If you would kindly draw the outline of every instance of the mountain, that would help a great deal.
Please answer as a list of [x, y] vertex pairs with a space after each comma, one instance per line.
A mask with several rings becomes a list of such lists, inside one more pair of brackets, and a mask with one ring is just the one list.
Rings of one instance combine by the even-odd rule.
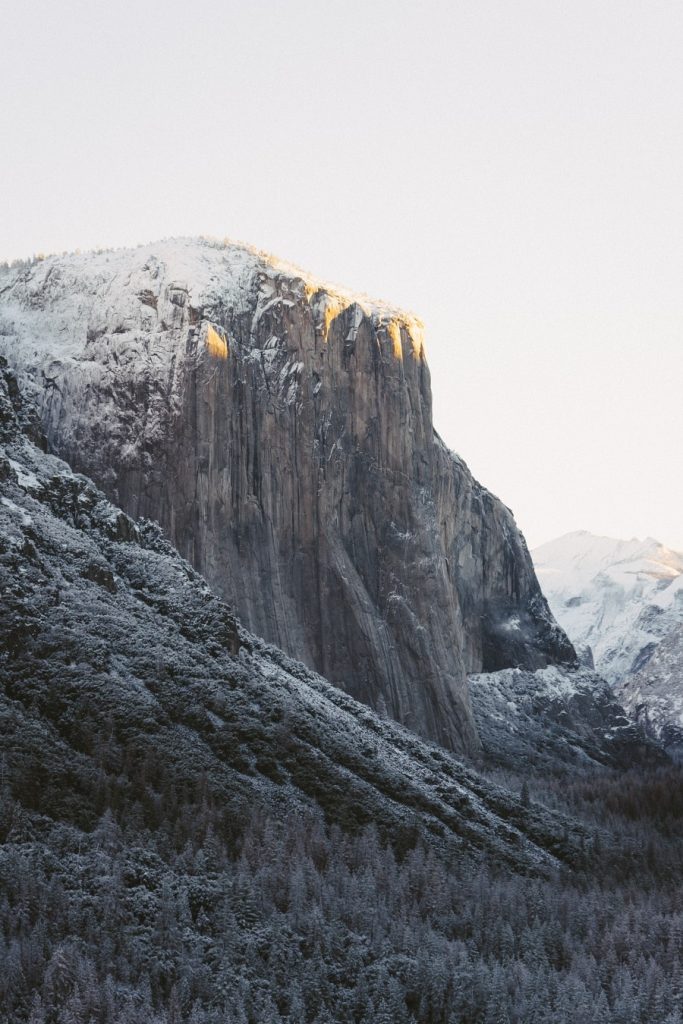
[[638, 722], [676, 758], [683, 748], [683, 557], [652, 538], [624, 541], [577, 531], [535, 549], [532, 554], [539, 579], [554, 614], [574, 643], [583, 661], [594, 667], [616, 690], [615, 696]]
[[292, 267], [242, 246], [185, 238], [127, 250], [53, 257], [0, 271], [0, 347], [36, 401], [50, 448], [92, 479], [129, 515], [156, 519], [173, 545], [237, 611], [247, 627], [319, 672], [358, 699], [450, 749], [473, 752], [479, 747], [465, 681], [467, 674], [513, 667], [532, 669], [575, 662], [572, 646], [552, 617], [537, 582], [527, 548], [508, 508], [475, 481], [462, 460], [446, 448], [433, 430], [430, 382], [420, 323], [409, 314], [320, 283]]
[[[683, 916], [677, 900], [683, 844], [680, 774], [674, 769], [610, 771], [601, 734], [615, 725], [611, 710], [600, 717], [586, 673], [550, 667], [532, 672], [501, 670], [478, 680], [474, 702], [487, 755], [516, 789], [499, 787], [451, 754], [379, 715], [250, 632], [150, 521], [130, 518], [87, 478], [50, 453], [34, 408], [0, 358], [0, 1020], [56, 1024], [437, 1024], [447, 1021], [533, 1020], [540, 1024], [615, 1019], [672, 1024], [680, 995], [675, 972]], [[625, 969], [604, 971], [617, 951]]]
[[679, 760], [683, 759], [683, 621], [666, 633], [642, 668], [635, 673], [627, 675], [617, 687], [617, 695], [634, 719], [643, 725], [647, 733], [662, 743], [669, 754]]
[[653, 538], [625, 540], [597, 536], [585, 531], [576, 531], [534, 549], [532, 555], [537, 575], [554, 615], [580, 650], [590, 647], [595, 667], [613, 686], [644, 666], [663, 637], [683, 620], [683, 554], [666, 548]]
[[635, 721], [626, 715], [624, 694], [617, 694], [601, 676], [585, 667], [571, 672], [553, 665], [535, 672], [513, 669], [471, 676], [469, 682], [472, 705], [486, 763], [510, 771], [555, 776], [598, 767], [626, 768], [662, 765], [667, 761], [659, 742], [664, 738], [642, 721]]
[[3, 781], [26, 811], [16, 822], [5, 821], [5, 836], [49, 834], [57, 821], [90, 833], [105, 807], [152, 801], [154, 792], [203, 786], [219, 806], [263, 805], [277, 820], [310, 807], [321, 809], [333, 824], [351, 831], [371, 822], [398, 850], [423, 835], [447, 853], [486, 851], [517, 866], [544, 866], [560, 856], [572, 857], [572, 845], [563, 845], [561, 823], [541, 812], [525, 812], [506, 793], [487, 783], [445, 751], [424, 742], [397, 724], [385, 721], [311, 671], [245, 630], [230, 610], [148, 521], [136, 522], [110, 503], [91, 481], [39, 447], [40, 432], [5, 365], [0, 364], [0, 662]]

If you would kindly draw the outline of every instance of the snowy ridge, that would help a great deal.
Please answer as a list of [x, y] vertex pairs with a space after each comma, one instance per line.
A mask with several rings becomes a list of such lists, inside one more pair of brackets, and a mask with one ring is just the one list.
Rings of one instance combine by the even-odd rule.
[[[318, 312], [323, 323], [353, 305], [389, 328], [397, 322], [406, 328], [421, 351], [423, 344], [423, 324], [414, 314], [317, 278], [290, 263], [240, 243], [192, 237], [169, 239], [136, 247], [47, 256], [37, 262], [0, 269], [0, 294], [3, 298], [3, 310], [0, 316], [0, 339], [28, 340], [35, 353], [52, 355], [56, 361], [87, 358], [86, 346], [112, 329], [117, 335], [165, 328], [157, 314], [165, 296], [178, 306], [187, 302], [198, 310], [218, 305], [242, 314], [248, 312], [250, 296], [260, 290], [258, 316], [268, 310], [270, 301], [281, 302], [275, 288], [270, 291], [267, 283], [284, 277], [300, 287], [298, 297], [313, 304], [323, 303]], [[163, 349], [154, 353], [164, 357]]]
[[683, 758], [683, 622], [667, 633], [655, 649], [651, 657], [640, 671], [626, 677], [617, 690], [618, 697], [632, 716], [646, 727], [648, 733], [664, 744], [669, 753], [678, 759]]
[[512, 669], [469, 676], [470, 697], [487, 761], [516, 771], [520, 765], [532, 765], [538, 770], [551, 773], [593, 765], [630, 767], [635, 763], [657, 763], [662, 760], [661, 750], [647, 738], [644, 730], [627, 717], [624, 708], [607, 682], [594, 672], [586, 669], [574, 670], [551, 666], [534, 672]]
[[[67, 433], [97, 433], [105, 422], [125, 435], [121, 445], [127, 464], [144, 463], [144, 449], [161, 441], [170, 419], [180, 413], [184, 377], [206, 354], [212, 363], [203, 382], [210, 387], [217, 371], [217, 363], [235, 358], [241, 366], [257, 363], [268, 383], [290, 405], [301, 399], [301, 363], [281, 332], [264, 338], [263, 323], [276, 321], [287, 307], [306, 307], [321, 343], [326, 341], [332, 322], [353, 309], [356, 327], [364, 315], [371, 318], [388, 351], [401, 361], [405, 349], [421, 360], [424, 354], [423, 325], [417, 317], [383, 302], [325, 283], [291, 264], [242, 244], [193, 237], [164, 240], [136, 247], [58, 255], [0, 269], [0, 351], [15, 369], [25, 391], [40, 406], [45, 423], [60, 418]], [[121, 397], [142, 388], [148, 405], [141, 422], [116, 424]], [[68, 416], [52, 408], [57, 393], [73, 411]], [[245, 325], [240, 334], [225, 328], [224, 323]], [[92, 422], [92, 396], [97, 394], [96, 422]]]

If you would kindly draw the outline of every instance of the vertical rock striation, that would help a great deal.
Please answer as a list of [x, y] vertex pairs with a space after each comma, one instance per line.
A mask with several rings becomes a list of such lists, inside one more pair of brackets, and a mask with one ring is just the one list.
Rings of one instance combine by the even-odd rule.
[[462, 461], [445, 447], [433, 430], [430, 385], [419, 322], [412, 316], [318, 284], [292, 268], [245, 248], [196, 240], [180, 240], [117, 252], [56, 257], [0, 274], [0, 348], [33, 388], [51, 448], [96, 481], [129, 514], [157, 519], [175, 546], [236, 609], [249, 628], [302, 660], [359, 699], [447, 747], [472, 753], [478, 742], [467, 695], [466, 674], [514, 666], [532, 669], [575, 659], [573, 649], [553, 619], [538, 586], [527, 549], [509, 510], [475, 481]]

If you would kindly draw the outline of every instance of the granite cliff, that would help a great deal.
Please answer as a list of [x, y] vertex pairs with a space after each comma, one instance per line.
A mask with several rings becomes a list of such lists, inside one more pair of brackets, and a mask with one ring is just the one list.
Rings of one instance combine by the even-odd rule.
[[149, 520], [135, 521], [109, 502], [87, 477], [74, 473], [64, 461], [44, 452], [40, 429], [4, 361], [0, 358], [0, 743], [3, 771], [0, 792], [0, 863], [5, 842], [59, 844], [70, 829], [86, 844], [108, 800], [132, 819], [144, 801], [150, 822], [161, 785], [177, 800], [197, 786], [231, 818], [244, 819], [255, 806], [278, 822], [312, 810], [350, 835], [371, 823], [389, 843], [405, 851], [421, 837], [447, 857], [492, 855], [499, 863], [544, 872], [559, 860], [570, 862], [579, 854], [578, 838], [565, 838], [567, 820], [539, 809], [523, 809], [516, 798], [483, 779], [458, 759], [373, 712], [247, 630]]
[[532, 670], [575, 660], [573, 648], [553, 618], [538, 585], [526, 545], [508, 508], [475, 481], [462, 460], [446, 448], [433, 430], [430, 382], [420, 323], [411, 315], [321, 284], [289, 266], [244, 247], [197, 239], [170, 241], [130, 250], [53, 257], [0, 271], [0, 347], [35, 400], [51, 449], [92, 479], [131, 516], [156, 519], [177, 549], [237, 611], [247, 627], [311, 666], [363, 702], [449, 748], [472, 753], [479, 743], [467, 693], [466, 674], [516, 667]]
[[669, 755], [679, 762], [683, 760], [683, 621], [669, 630], [657, 645], [645, 664], [636, 672], [625, 676], [616, 688], [616, 695], [633, 718], [643, 726], [647, 734], [662, 744]]

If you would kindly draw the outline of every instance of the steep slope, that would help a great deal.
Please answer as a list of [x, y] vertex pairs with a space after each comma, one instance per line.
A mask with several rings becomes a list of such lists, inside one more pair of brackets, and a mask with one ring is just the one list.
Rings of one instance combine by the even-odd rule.
[[237, 610], [248, 627], [307, 663], [357, 698], [448, 748], [472, 752], [478, 745], [467, 695], [466, 673], [520, 666], [532, 669], [573, 660], [574, 651], [548, 611], [523, 540], [508, 509], [474, 480], [462, 461], [446, 449], [432, 429], [430, 385], [419, 322], [409, 315], [320, 284], [293, 269], [245, 248], [194, 239], [107, 253], [54, 257], [0, 274], [0, 347], [32, 389], [52, 449], [95, 480], [129, 515], [155, 518], [176, 547]]
[[628, 718], [623, 705], [608, 683], [594, 672], [584, 668], [570, 671], [551, 666], [534, 672], [512, 669], [470, 677], [470, 695], [486, 762], [492, 765], [527, 774], [549, 776], [600, 766], [627, 768], [664, 765], [667, 761], [656, 734]]
[[652, 538], [626, 541], [596, 536], [586, 531], [578, 531], [536, 548], [532, 554], [539, 581], [555, 616], [579, 650], [590, 647], [596, 669], [614, 686], [644, 666], [663, 637], [683, 621], [683, 554], [668, 549]]
[[4, 823], [2, 839], [49, 834], [60, 822], [90, 834], [105, 807], [142, 805], [153, 818], [155, 802], [200, 789], [216, 807], [263, 806], [279, 821], [299, 811], [322, 809], [330, 823], [352, 832], [371, 822], [399, 852], [422, 836], [446, 856], [484, 852], [520, 867], [544, 867], [557, 855], [572, 858], [577, 848], [563, 838], [560, 818], [525, 808], [441, 750], [426, 744], [395, 723], [385, 722], [309, 670], [242, 629], [229, 610], [148, 522], [136, 523], [110, 503], [87, 478], [73, 473], [66, 463], [39, 450], [27, 434], [37, 436], [10, 375], [0, 366], [0, 729], [2, 738], [3, 780], [25, 813]]
[[683, 622], [669, 631], [657, 645], [652, 655], [638, 672], [627, 675], [617, 687], [617, 695], [634, 718], [643, 724], [647, 732], [661, 742], [670, 754], [678, 760], [683, 759]]

